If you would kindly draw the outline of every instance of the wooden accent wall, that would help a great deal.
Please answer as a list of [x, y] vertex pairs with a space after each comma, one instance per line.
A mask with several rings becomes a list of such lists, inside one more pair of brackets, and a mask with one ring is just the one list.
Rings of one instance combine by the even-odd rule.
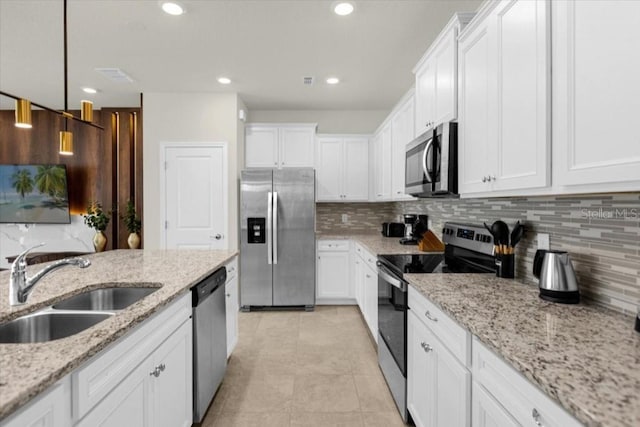
[[[32, 129], [19, 129], [14, 126], [14, 110], [0, 110], [0, 164], [35, 164], [40, 163], [65, 164], [67, 168], [70, 210], [73, 215], [84, 213], [89, 202], [95, 200], [100, 201], [105, 209], [119, 208], [124, 209], [127, 200], [134, 198], [139, 215], [142, 217], [142, 115], [140, 108], [105, 108], [94, 112], [94, 122], [104, 127], [104, 131], [72, 121], [68, 121], [68, 128], [74, 135], [74, 156], [63, 156], [58, 154], [59, 131], [64, 129], [64, 118], [49, 112], [40, 110], [32, 110]], [[116, 210], [106, 231], [108, 238], [108, 249], [127, 248], [128, 233]], [[71, 111], [74, 115], [79, 116], [79, 111]], [[135, 127], [132, 117], [136, 116]], [[118, 124], [117, 128], [111, 124]]]

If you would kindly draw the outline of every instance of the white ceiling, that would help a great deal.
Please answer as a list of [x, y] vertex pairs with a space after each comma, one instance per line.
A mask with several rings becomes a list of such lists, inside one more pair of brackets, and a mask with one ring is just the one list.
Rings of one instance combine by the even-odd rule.
[[[69, 108], [77, 108], [81, 99], [93, 99], [96, 107], [139, 106], [139, 94], [146, 92], [238, 92], [249, 109], [278, 110], [304, 109], [367, 110], [390, 109], [413, 83], [412, 68], [455, 11], [475, 11], [482, 0], [355, 0], [356, 10], [351, 16], [339, 17], [331, 11], [332, 0], [182, 0], [188, 13], [177, 17], [167, 15], [160, 9], [158, 0], [68, 0]], [[63, 108], [63, 61], [62, 0], [0, 0], [0, 90], [55, 108]], [[128, 84], [111, 82], [94, 70], [101, 67], [119, 67], [136, 81]], [[317, 80], [313, 87], [302, 86], [302, 76], [314, 76]], [[80, 91], [83, 86], [97, 87], [102, 92], [91, 96]], [[329, 87], [324, 81], [329, 76], [338, 76], [342, 83]], [[219, 85], [216, 78], [225, 75], [234, 81], [228, 86]], [[13, 103], [3, 96], [2, 106], [12, 108]]]

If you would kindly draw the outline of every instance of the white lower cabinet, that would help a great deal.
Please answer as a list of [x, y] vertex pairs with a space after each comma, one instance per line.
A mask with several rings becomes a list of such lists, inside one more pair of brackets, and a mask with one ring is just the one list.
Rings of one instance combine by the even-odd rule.
[[353, 304], [355, 296], [352, 282], [349, 278], [350, 258], [350, 240], [318, 240], [317, 244], [316, 287], [316, 304], [320, 305], [325, 304]]
[[71, 425], [71, 383], [69, 375], [58, 382], [40, 396], [36, 398], [27, 406], [11, 416], [0, 424], [3, 427], [65, 427]]
[[363, 317], [372, 336], [377, 344], [378, 330], [378, 280], [376, 263], [377, 258], [358, 243], [354, 243], [354, 268], [355, 274], [354, 278], [355, 286], [356, 300]]
[[227, 357], [229, 357], [237, 345], [239, 332], [238, 314], [240, 309], [239, 300], [238, 277], [237, 278], [238, 266], [238, 258], [234, 257], [226, 266], [227, 270], [227, 280], [225, 286], [225, 295], [226, 299], [225, 303], [226, 313], [227, 350]]
[[473, 381], [472, 392], [472, 426], [477, 427], [518, 427], [521, 425], [516, 421], [511, 416], [484, 388], [475, 381]]
[[[495, 400], [511, 417], [517, 421], [517, 425], [536, 427], [541, 425], [547, 427], [577, 427], [583, 425], [509, 365], [482, 344], [475, 336], [473, 342], [473, 377], [475, 382], [483, 387]], [[509, 422], [502, 422], [506, 418], [498, 416], [495, 406], [492, 411], [488, 409], [490, 405], [485, 398], [482, 402], [474, 402], [474, 406], [482, 406], [486, 414], [478, 413], [478, 419], [487, 418], [487, 414], [491, 414], [493, 420], [501, 423], [487, 425], [510, 426]], [[475, 393], [473, 399], [477, 399]]]
[[[184, 319], [181, 325], [132, 371], [96, 405], [90, 411], [77, 425], [78, 427], [109, 426], [118, 427], [124, 425], [146, 427], [190, 427], [192, 422], [192, 324], [188, 319]], [[105, 366], [99, 361], [102, 367], [109, 369], [112, 365]]]
[[436, 336], [414, 312], [410, 309], [408, 319], [408, 326], [407, 339], [408, 385], [407, 406], [417, 427], [465, 427], [470, 426], [470, 395], [471, 375], [468, 369], [449, 352]]

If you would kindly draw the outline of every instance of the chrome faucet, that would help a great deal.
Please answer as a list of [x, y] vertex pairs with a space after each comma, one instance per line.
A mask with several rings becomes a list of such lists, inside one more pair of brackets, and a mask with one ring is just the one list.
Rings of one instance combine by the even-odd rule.
[[29, 295], [39, 280], [52, 271], [67, 265], [74, 265], [84, 269], [92, 264], [89, 260], [82, 258], [66, 258], [55, 262], [47, 266], [29, 279], [26, 274], [26, 265], [27, 267], [26, 257], [29, 252], [34, 249], [45, 245], [45, 243], [41, 243], [22, 252], [14, 261], [11, 268], [9, 302], [11, 306], [20, 305], [25, 303]]

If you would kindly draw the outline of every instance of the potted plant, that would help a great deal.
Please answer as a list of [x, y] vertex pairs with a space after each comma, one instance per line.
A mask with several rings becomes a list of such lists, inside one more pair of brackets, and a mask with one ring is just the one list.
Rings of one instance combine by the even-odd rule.
[[84, 219], [84, 223], [96, 231], [93, 242], [96, 252], [103, 252], [107, 243], [107, 238], [104, 233], [109, 223], [110, 219], [109, 213], [104, 211], [101, 204], [98, 202], [91, 202], [87, 208], [87, 213], [82, 215]]
[[138, 249], [140, 245], [140, 238], [139, 234], [141, 229], [141, 220], [137, 214], [133, 201], [129, 200], [126, 205], [126, 211], [121, 217], [126, 227], [130, 234], [127, 240], [130, 249]]

